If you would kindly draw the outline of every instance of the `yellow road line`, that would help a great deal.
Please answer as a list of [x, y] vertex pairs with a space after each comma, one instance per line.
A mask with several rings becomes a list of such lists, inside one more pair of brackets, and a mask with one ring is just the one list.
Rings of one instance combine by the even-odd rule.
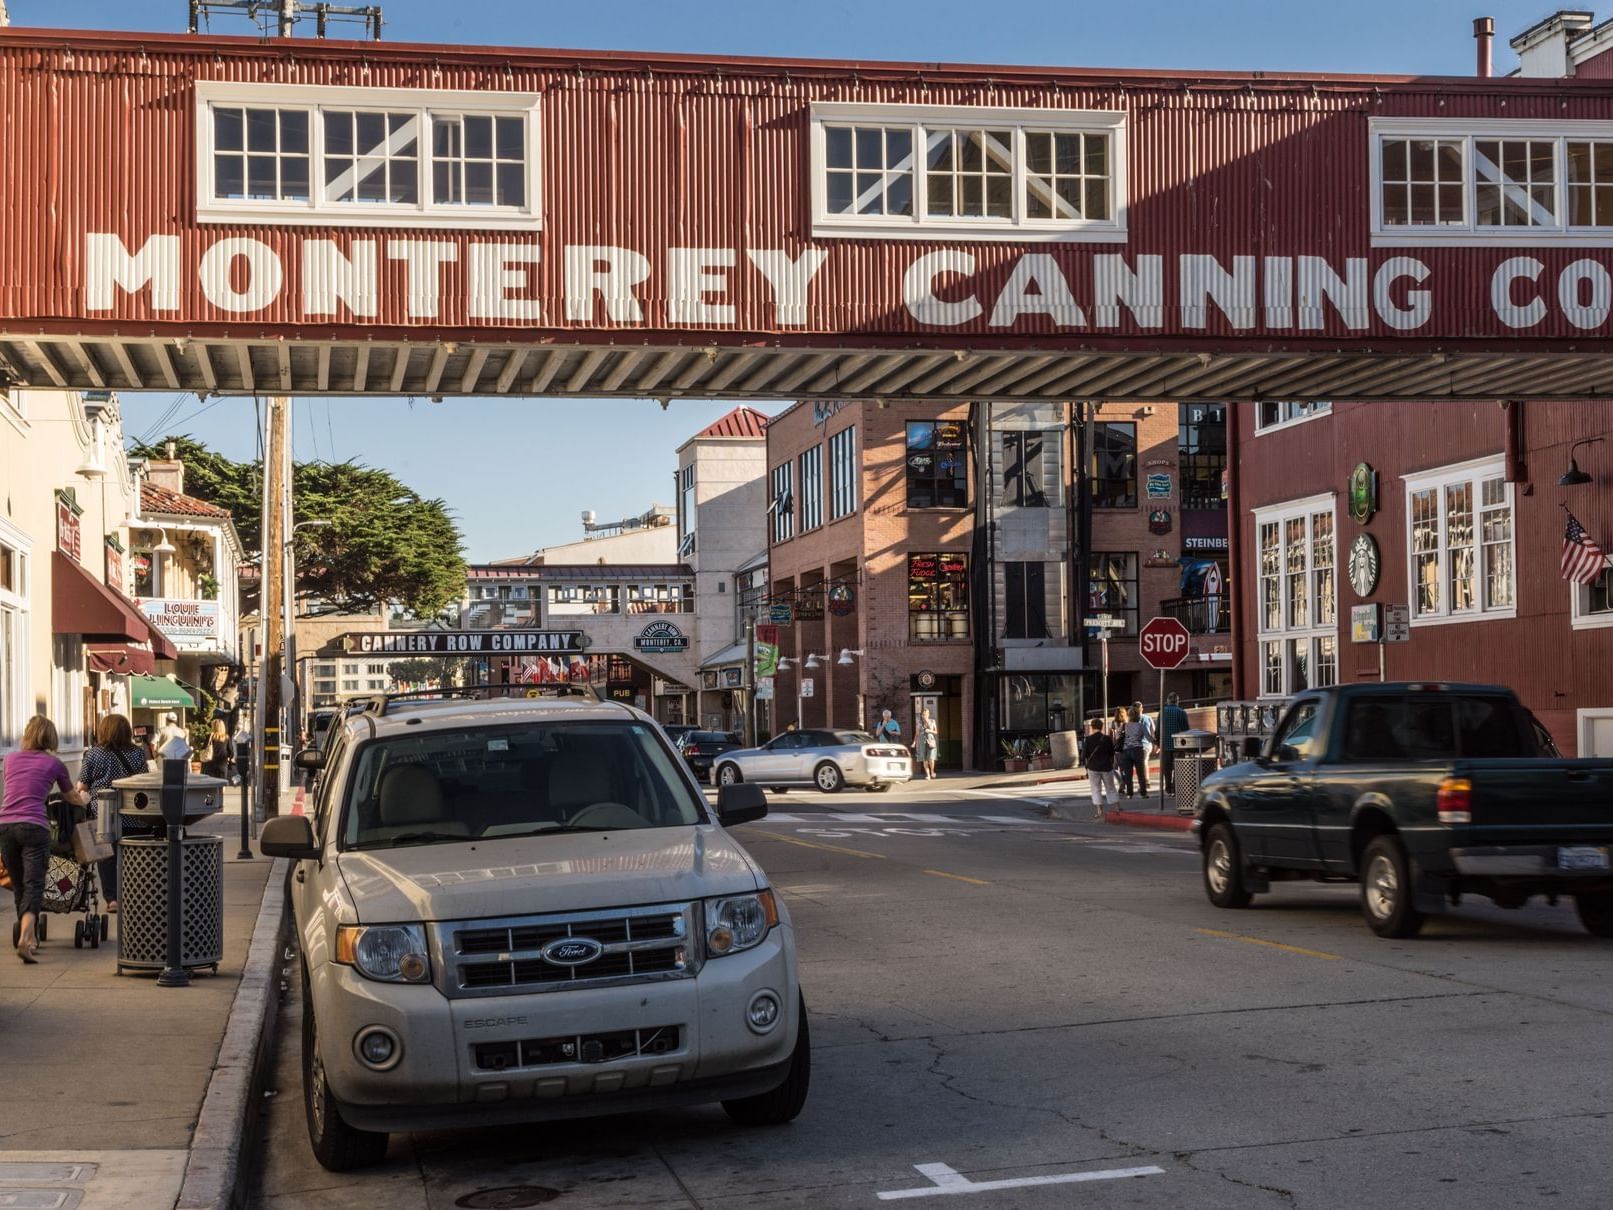
[[1207, 936], [1237, 941], [1267, 947], [1291, 953], [1327, 960], [1340, 960], [1339, 955], [1297, 947], [1260, 938], [1205, 928], [1199, 928], [1194, 931]]
[[770, 839], [818, 850], [838, 853], [873, 859], [885, 859], [885, 855], [877, 853], [808, 841], [793, 837], [775, 834]]
[[951, 879], [979, 886], [991, 885], [987, 881], [933, 869], [925, 869], [923, 872], [929, 875]]

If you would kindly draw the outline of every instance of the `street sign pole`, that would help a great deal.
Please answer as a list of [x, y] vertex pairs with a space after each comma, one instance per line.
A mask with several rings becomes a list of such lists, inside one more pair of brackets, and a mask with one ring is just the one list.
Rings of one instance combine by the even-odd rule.
[[[1165, 672], [1162, 667], [1159, 671], [1159, 685], [1156, 712], [1156, 719], [1159, 723], [1156, 727], [1156, 738], [1162, 738], [1163, 708], [1165, 701]], [[1159, 809], [1162, 814], [1165, 810], [1165, 790], [1163, 772], [1165, 766], [1163, 744], [1160, 744], [1161, 756], [1160, 772], [1157, 782], [1159, 797]]]
[[[1188, 657], [1191, 646], [1191, 634], [1177, 618], [1160, 616], [1151, 619], [1139, 630], [1139, 651], [1145, 661], [1159, 673], [1158, 716], [1162, 727], [1166, 671], [1178, 668]], [[1159, 785], [1161, 813], [1165, 808], [1164, 781], [1161, 774]], [[1146, 767], [1141, 776], [1146, 780]], [[1162, 748], [1161, 770], [1164, 765]]]

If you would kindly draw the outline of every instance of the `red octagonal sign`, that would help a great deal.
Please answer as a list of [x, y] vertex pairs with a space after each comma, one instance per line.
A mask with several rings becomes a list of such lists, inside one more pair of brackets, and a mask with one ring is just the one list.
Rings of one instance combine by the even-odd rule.
[[1154, 617], [1145, 624], [1139, 633], [1139, 649], [1143, 657], [1152, 668], [1163, 671], [1176, 669], [1186, 660], [1190, 652], [1191, 641], [1189, 632], [1181, 622], [1172, 617]]

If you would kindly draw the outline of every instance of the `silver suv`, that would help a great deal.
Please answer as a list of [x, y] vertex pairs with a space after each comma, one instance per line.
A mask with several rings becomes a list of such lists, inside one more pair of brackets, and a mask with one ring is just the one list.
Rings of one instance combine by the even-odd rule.
[[324, 751], [299, 754], [300, 765], [321, 771], [311, 815], [272, 819], [261, 833], [263, 853], [297, 860], [291, 893], [303, 967], [303, 1081], [310, 1140], [319, 1162], [334, 1171], [375, 1163], [385, 1155], [389, 1132], [585, 1116], [718, 1101], [742, 1124], [784, 1124], [801, 1112], [810, 1077], [809, 1035], [789, 915], [762, 871], [725, 828], [766, 815], [759, 786], [723, 786], [715, 814], [663, 733], [649, 717], [626, 706], [573, 699], [380, 700], [336, 723]]

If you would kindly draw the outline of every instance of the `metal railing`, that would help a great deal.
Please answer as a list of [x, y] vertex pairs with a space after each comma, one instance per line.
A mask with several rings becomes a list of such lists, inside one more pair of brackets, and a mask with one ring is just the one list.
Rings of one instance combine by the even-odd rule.
[[1182, 623], [1192, 635], [1230, 634], [1232, 621], [1232, 599], [1230, 594], [1222, 593], [1204, 597], [1182, 597], [1165, 599], [1160, 602], [1161, 613]]

